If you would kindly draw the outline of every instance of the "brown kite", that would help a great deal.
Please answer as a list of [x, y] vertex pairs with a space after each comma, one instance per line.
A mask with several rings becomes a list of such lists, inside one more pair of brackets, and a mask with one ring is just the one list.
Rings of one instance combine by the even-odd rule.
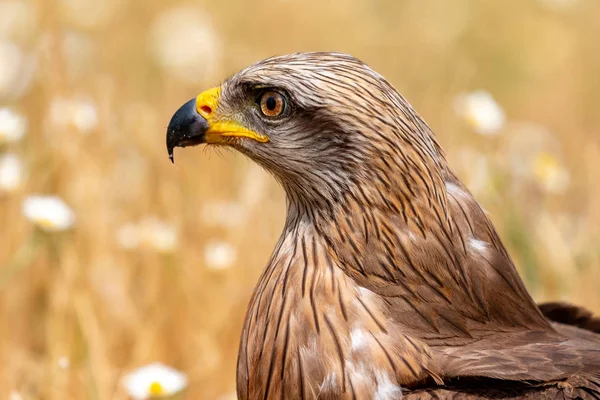
[[330, 53], [304, 53], [266, 59], [238, 73], [218, 88], [208, 90], [181, 107], [172, 118], [167, 133], [167, 146], [172, 159], [173, 148], [205, 143], [236, 148], [272, 173], [287, 193], [287, 219], [283, 232], [250, 302], [240, 344], [237, 373], [237, 391], [240, 399], [306, 399], [549, 398], [600, 398], [600, 339], [598, 322], [582, 309], [560, 304], [545, 306], [549, 318], [534, 304], [487, 215], [450, 168], [429, 126], [384, 78], [357, 59], [347, 55]]

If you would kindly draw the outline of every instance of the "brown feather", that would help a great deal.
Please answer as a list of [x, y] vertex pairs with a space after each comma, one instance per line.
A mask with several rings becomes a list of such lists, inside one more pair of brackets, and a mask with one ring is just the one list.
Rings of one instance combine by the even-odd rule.
[[600, 317], [596, 317], [588, 310], [582, 307], [577, 306], [561, 302], [550, 302], [538, 305], [545, 317], [554, 322], [574, 326], [595, 333], [600, 333]]

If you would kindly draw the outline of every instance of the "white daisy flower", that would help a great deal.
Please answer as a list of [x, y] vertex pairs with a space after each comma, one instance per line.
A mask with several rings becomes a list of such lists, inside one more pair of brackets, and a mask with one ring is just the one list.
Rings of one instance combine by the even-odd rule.
[[220, 40], [212, 25], [210, 16], [202, 8], [187, 5], [175, 7], [161, 14], [153, 24], [150, 30], [150, 44], [151, 50], [157, 61], [165, 70], [184, 82], [197, 83], [199, 79], [208, 79], [217, 71], [220, 57]]
[[50, 111], [50, 120], [53, 125], [59, 128], [66, 128], [71, 127], [82, 133], [88, 133], [96, 129], [98, 125], [98, 115], [96, 106], [94, 102], [87, 98], [68, 98], [58, 97], [52, 100]]
[[506, 149], [504, 153], [508, 156], [502, 157], [516, 179], [513, 180], [518, 184], [531, 183], [537, 184], [543, 190], [549, 193], [558, 194], [563, 193], [568, 187], [570, 183], [570, 173], [563, 163], [561, 144], [552, 133], [542, 126], [537, 124], [523, 122], [521, 123], [514, 123], [507, 126], [506, 133], [507, 140], [505, 142]]
[[493, 98], [491, 94], [483, 90], [480, 90], [466, 94], [460, 95], [455, 102], [455, 108], [457, 113], [470, 124], [475, 131], [482, 135], [491, 135], [498, 134], [503, 127], [505, 122], [505, 113]]
[[151, 398], [171, 396], [182, 391], [188, 385], [188, 380], [185, 374], [173, 368], [167, 366], [161, 363], [154, 363], [138, 369], [125, 376], [122, 382], [128, 394], [133, 398], [137, 400], [141, 400]]
[[6, 193], [15, 191], [22, 185], [22, 163], [17, 155], [11, 153], [7, 153], [0, 156], [0, 193], [4, 192]]
[[31, 38], [39, 27], [39, 17], [38, 8], [33, 2], [18, 0], [5, 0], [0, 3], [0, 37], [7, 38], [19, 42], [23, 42]]
[[58, 367], [62, 369], [68, 369], [70, 366], [70, 359], [66, 356], [62, 356], [58, 358], [57, 363]]
[[224, 241], [214, 241], [209, 243], [205, 246], [204, 253], [204, 260], [206, 266], [212, 269], [220, 270], [228, 268], [237, 260], [237, 249], [231, 244]]
[[27, 124], [25, 118], [8, 108], [0, 108], [0, 144], [19, 141], [26, 133]]
[[162, 253], [167, 253], [175, 251], [178, 246], [178, 232], [175, 227], [154, 217], [146, 217], [138, 223], [128, 223], [119, 228], [117, 232], [117, 241], [121, 248], [131, 250], [144, 246], [155, 250]]
[[154, 249], [159, 252], [166, 253], [176, 250], [178, 243], [178, 233], [175, 227], [154, 217], [149, 217], [141, 221], [139, 225], [143, 242], [149, 247]]
[[17, 391], [14, 391], [14, 390], [9, 393], [8, 400], [23, 400], [23, 396]]
[[40, 35], [39, 44], [39, 49], [45, 54], [51, 54], [58, 47], [60, 50], [60, 58], [62, 62], [62, 66], [67, 77], [75, 79], [90, 73], [90, 70], [95, 63], [95, 57], [98, 46], [86, 33], [77, 30], [65, 29], [58, 34], [54, 34], [47, 33]]
[[26, 218], [37, 225], [44, 230], [49, 231], [63, 231], [72, 227], [75, 221], [75, 216], [73, 211], [67, 206], [63, 200], [56, 196], [29, 196], [24, 201], [22, 205], [22, 211]]
[[37, 68], [36, 55], [24, 52], [22, 48], [13, 42], [5, 40], [0, 36], [0, 100], [15, 99], [23, 95], [29, 88]]
[[566, 190], [570, 182], [570, 173], [561, 164], [557, 158], [551, 154], [546, 152], [541, 152], [533, 159], [533, 163], [532, 167], [534, 176], [541, 187], [548, 192], [557, 194], [562, 193]]
[[204, 204], [201, 209], [201, 218], [203, 223], [208, 226], [217, 226], [230, 228], [234, 228], [244, 224], [246, 220], [247, 216], [246, 210], [242, 206], [240, 203], [231, 201], [218, 201], [216, 202], [208, 202]]

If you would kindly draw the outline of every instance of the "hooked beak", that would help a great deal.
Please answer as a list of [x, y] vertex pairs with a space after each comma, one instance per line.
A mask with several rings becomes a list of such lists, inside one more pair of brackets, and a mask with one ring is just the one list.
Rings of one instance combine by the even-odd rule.
[[202, 93], [196, 98], [189, 101], [179, 108], [172, 118], [167, 129], [166, 142], [169, 157], [174, 163], [173, 148], [178, 147], [196, 146], [203, 143], [216, 144], [229, 144], [228, 138], [248, 138], [263, 143], [270, 141], [267, 136], [245, 128], [236, 122], [219, 119], [216, 114], [219, 102], [220, 88], [213, 88]]
[[173, 151], [174, 147], [183, 147], [196, 145], [204, 143], [206, 131], [208, 130], [208, 121], [196, 112], [196, 99], [191, 99], [177, 110], [171, 119], [167, 130], [166, 141], [167, 148], [170, 160], [174, 163]]

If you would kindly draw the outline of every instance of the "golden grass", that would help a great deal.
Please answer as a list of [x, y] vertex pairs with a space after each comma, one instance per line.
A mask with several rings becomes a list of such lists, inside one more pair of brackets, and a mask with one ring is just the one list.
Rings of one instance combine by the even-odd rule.
[[[277, 239], [284, 220], [284, 195], [273, 179], [238, 154], [206, 152], [199, 148], [177, 151], [175, 167], [169, 162], [165, 148], [165, 129], [173, 112], [184, 102], [247, 64], [274, 54], [311, 50], [333, 50], [353, 53], [384, 75], [405, 95], [435, 131], [459, 175], [468, 179], [474, 167], [460, 159], [461, 149], [470, 148], [495, 160], [485, 188], [477, 193], [538, 300], [565, 299], [600, 311], [600, 70], [600, 5], [592, 0], [579, 0], [573, 7], [551, 10], [534, 1], [365, 1], [196, 1], [211, 17], [220, 42], [221, 57], [217, 71], [192, 85], [181, 82], [156, 63], [149, 50], [149, 30], [156, 18], [174, 6], [165, 1], [123, 0], [116, 14], [99, 26], [84, 28], [60, 11], [65, 0], [32, 2], [40, 18], [33, 31], [18, 39], [25, 49], [39, 49], [39, 78], [23, 98], [2, 104], [14, 106], [28, 118], [29, 128], [24, 141], [10, 147], [24, 158], [29, 174], [22, 190], [0, 197], [0, 398], [18, 390], [25, 399], [126, 399], [119, 381], [125, 372], [158, 359], [185, 372], [191, 380], [185, 398], [214, 399], [234, 391], [238, 339], [247, 301]], [[570, 175], [570, 185], [564, 193], [550, 194], [511, 173], [512, 139], [528, 134], [521, 124], [528, 121], [546, 127], [554, 137]], [[39, 248], [26, 250], [36, 230], [21, 214], [21, 201], [30, 193], [58, 194], [74, 209], [78, 221], [71, 232], [42, 236]], [[456, 94], [480, 88], [490, 91], [508, 114], [507, 127], [496, 137], [479, 137], [457, 118], [452, 105]], [[123, 224], [140, 220], [153, 215], [176, 226], [179, 232], [178, 251], [165, 255], [147, 247], [127, 251], [118, 246], [116, 233]], [[97, 104], [99, 126], [92, 132], [84, 135], [71, 128], [57, 128], [48, 122], [48, 109], [53, 98], [83, 93]], [[248, 217], [234, 227], [205, 223], [202, 210], [208, 202], [240, 202]], [[204, 246], [214, 239], [229, 241], [237, 250], [237, 262], [227, 270], [211, 270], [204, 265]], [[71, 30], [90, 40], [92, 55], [78, 65], [79, 50], [66, 56], [62, 36]], [[69, 368], [60, 368], [57, 361], [66, 355], [70, 361]]]

